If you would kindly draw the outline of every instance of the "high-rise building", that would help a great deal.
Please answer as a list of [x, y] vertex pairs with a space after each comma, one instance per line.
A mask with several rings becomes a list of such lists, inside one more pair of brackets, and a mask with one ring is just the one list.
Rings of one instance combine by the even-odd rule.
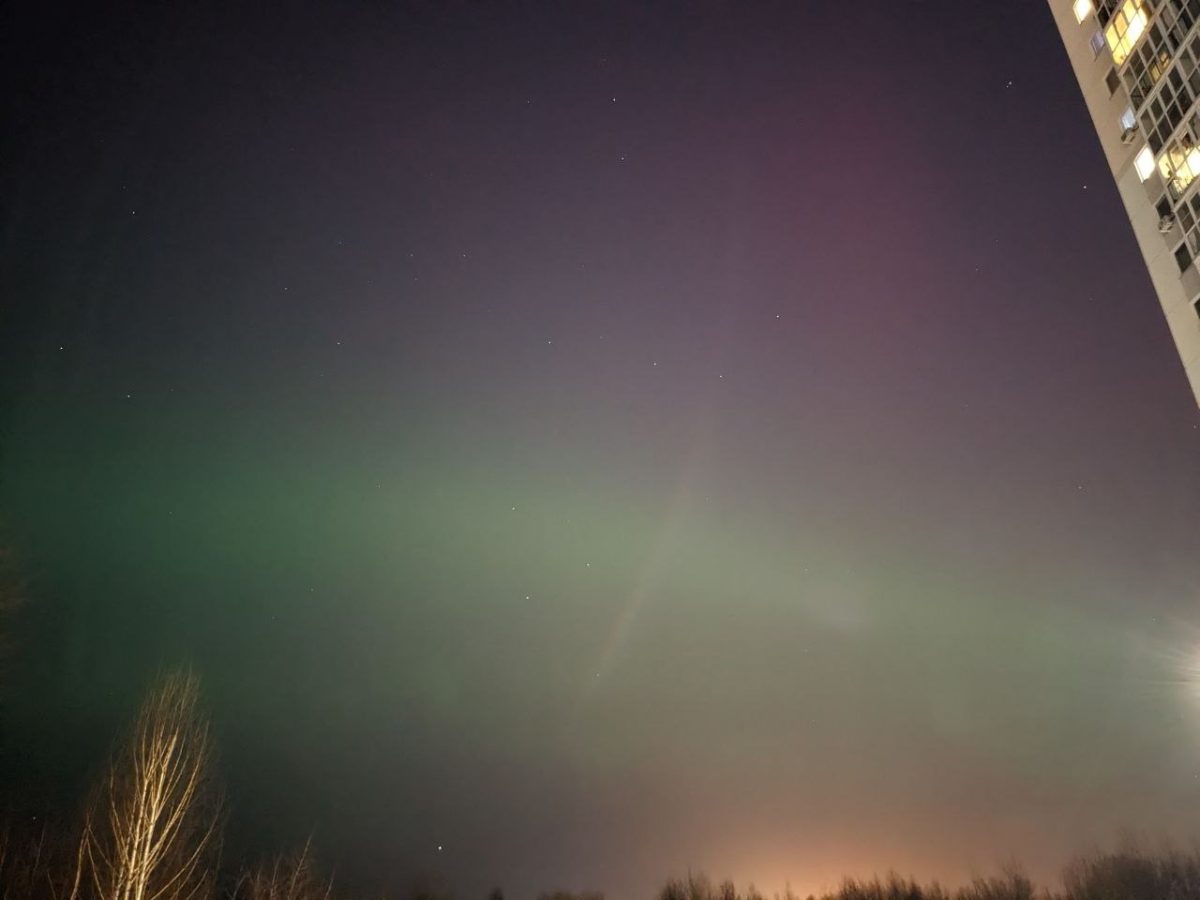
[[1200, 108], [1200, 0], [1050, 0], [1050, 6], [1072, 65], [1193, 390], [1200, 404]]

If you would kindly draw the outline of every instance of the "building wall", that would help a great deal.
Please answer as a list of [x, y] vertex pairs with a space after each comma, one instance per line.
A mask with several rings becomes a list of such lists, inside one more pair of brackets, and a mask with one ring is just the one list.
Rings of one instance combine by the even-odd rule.
[[[1169, 164], [1180, 159], [1194, 159], [1200, 171], [1200, 148], [1193, 158], [1188, 148], [1192, 134], [1200, 134], [1200, 94], [1188, 82], [1200, 85], [1200, 69], [1189, 71], [1191, 58], [1181, 59], [1192, 45], [1200, 52], [1200, 20], [1191, 25], [1187, 0], [1127, 0], [1093, 0], [1082, 22], [1077, 21], [1074, 0], [1048, 0], [1104, 152], [1198, 403], [1200, 399], [1200, 292], [1200, 220], [1185, 232], [1183, 225], [1195, 219], [1192, 202], [1200, 211], [1200, 176], [1185, 185], [1190, 168], [1182, 175]], [[1146, 71], [1132, 55], [1115, 66], [1112, 44], [1117, 32], [1102, 27], [1095, 7], [1107, 2], [1105, 13], [1133, 10], [1144, 13], [1148, 24], [1138, 41], [1118, 48], [1118, 52], [1142, 50], [1151, 37], [1150, 27], [1159, 26], [1155, 36], [1169, 36], [1153, 45], [1160, 48], [1156, 59], [1163, 72], [1149, 92], [1131, 84], [1138, 72]], [[1167, 95], [1192, 101], [1189, 106], [1177, 103], [1183, 118], [1164, 143], [1163, 120], [1152, 115]], [[1121, 117], [1132, 111], [1137, 121], [1131, 143], [1123, 142]], [[1136, 165], [1140, 153], [1143, 165], [1153, 156], [1154, 170], [1144, 181]], [[1163, 212], [1169, 212], [1175, 222], [1165, 234], [1159, 231]], [[1154, 147], [1148, 139], [1148, 123], [1160, 122]], [[1113, 92], [1107, 80], [1113, 70], [1123, 83]], [[1099, 53], [1091, 41], [1098, 32], [1107, 39]], [[1186, 94], [1180, 95], [1176, 86], [1182, 82]]]

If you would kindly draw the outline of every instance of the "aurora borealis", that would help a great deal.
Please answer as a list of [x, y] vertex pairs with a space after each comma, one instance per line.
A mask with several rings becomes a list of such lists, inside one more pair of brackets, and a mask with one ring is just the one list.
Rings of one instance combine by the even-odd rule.
[[115, 8], [14, 11], [5, 35], [11, 129], [0, 191], [0, 518], [31, 586], [4, 677], [0, 787], [18, 809], [69, 808], [152, 674], [187, 659], [201, 677], [219, 737], [232, 855], [313, 842], [349, 887], [397, 892], [425, 872], [474, 897], [498, 883], [513, 897], [560, 885], [634, 898], [687, 868], [803, 890], [889, 867], [953, 881], [1014, 857], [1042, 876], [1073, 852], [1131, 829], [1184, 841], [1200, 836], [1200, 699], [1189, 679], [1200, 651], [1200, 420], [1050, 17], [1041, 4], [930, 2], [855, 4], [305, 4], [303, 9]]

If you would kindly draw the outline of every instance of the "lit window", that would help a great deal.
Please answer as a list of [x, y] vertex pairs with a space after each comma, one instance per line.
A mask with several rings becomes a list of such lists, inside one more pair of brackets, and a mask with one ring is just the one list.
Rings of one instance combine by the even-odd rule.
[[1129, 55], [1133, 48], [1148, 26], [1149, 21], [1143, 0], [1125, 0], [1113, 16], [1105, 30], [1106, 41], [1112, 53], [1113, 60], [1119, 67]]
[[1123, 132], [1134, 129], [1137, 123], [1136, 117], [1133, 108], [1130, 106], [1125, 109], [1119, 120], [1120, 127]]
[[1168, 146], [1158, 162], [1159, 172], [1166, 182], [1171, 193], [1176, 198], [1180, 198], [1196, 178], [1200, 176], [1200, 148], [1189, 133], [1184, 132]]
[[[1135, 108], [1140, 109], [1155, 87], [1171, 68], [1172, 58], [1177, 48], [1178, 36], [1172, 32], [1169, 38], [1161, 23], [1151, 22], [1145, 36], [1131, 53], [1124, 67], [1122, 79]], [[1190, 52], [1186, 51], [1181, 55], [1181, 75], [1185, 78], [1195, 73], [1195, 62]], [[1200, 76], [1197, 76], [1193, 91], [1200, 90]], [[1101, 52], [1105, 49], [1107, 43], [1102, 40]]]
[[1091, 13], [1093, 8], [1091, 0], [1074, 0], [1073, 9], [1077, 22], [1082, 23], [1087, 16]]
[[1148, 147], [1143, 147], [1135, 159], [1135, 168], [1139, 177], [1140, 181], [1145, 182], [1155, 172], [1155, 163], [1153, 154]]

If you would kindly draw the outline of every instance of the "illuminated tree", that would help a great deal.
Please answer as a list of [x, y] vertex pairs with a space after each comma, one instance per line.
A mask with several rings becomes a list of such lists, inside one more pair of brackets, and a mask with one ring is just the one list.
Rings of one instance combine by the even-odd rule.
[[77, 857], [71, 899], [90, 894], [97, 900], [197, 900], [212, 891], [213, 876], [210, 863], [217, 844], [219, 809], [208, 784], [211, 747], [208, 722], [198, 712], [198, 681], [189, 672], [169, 675], [146, 699], [128, 742], [115, 757], [87, 817]]

